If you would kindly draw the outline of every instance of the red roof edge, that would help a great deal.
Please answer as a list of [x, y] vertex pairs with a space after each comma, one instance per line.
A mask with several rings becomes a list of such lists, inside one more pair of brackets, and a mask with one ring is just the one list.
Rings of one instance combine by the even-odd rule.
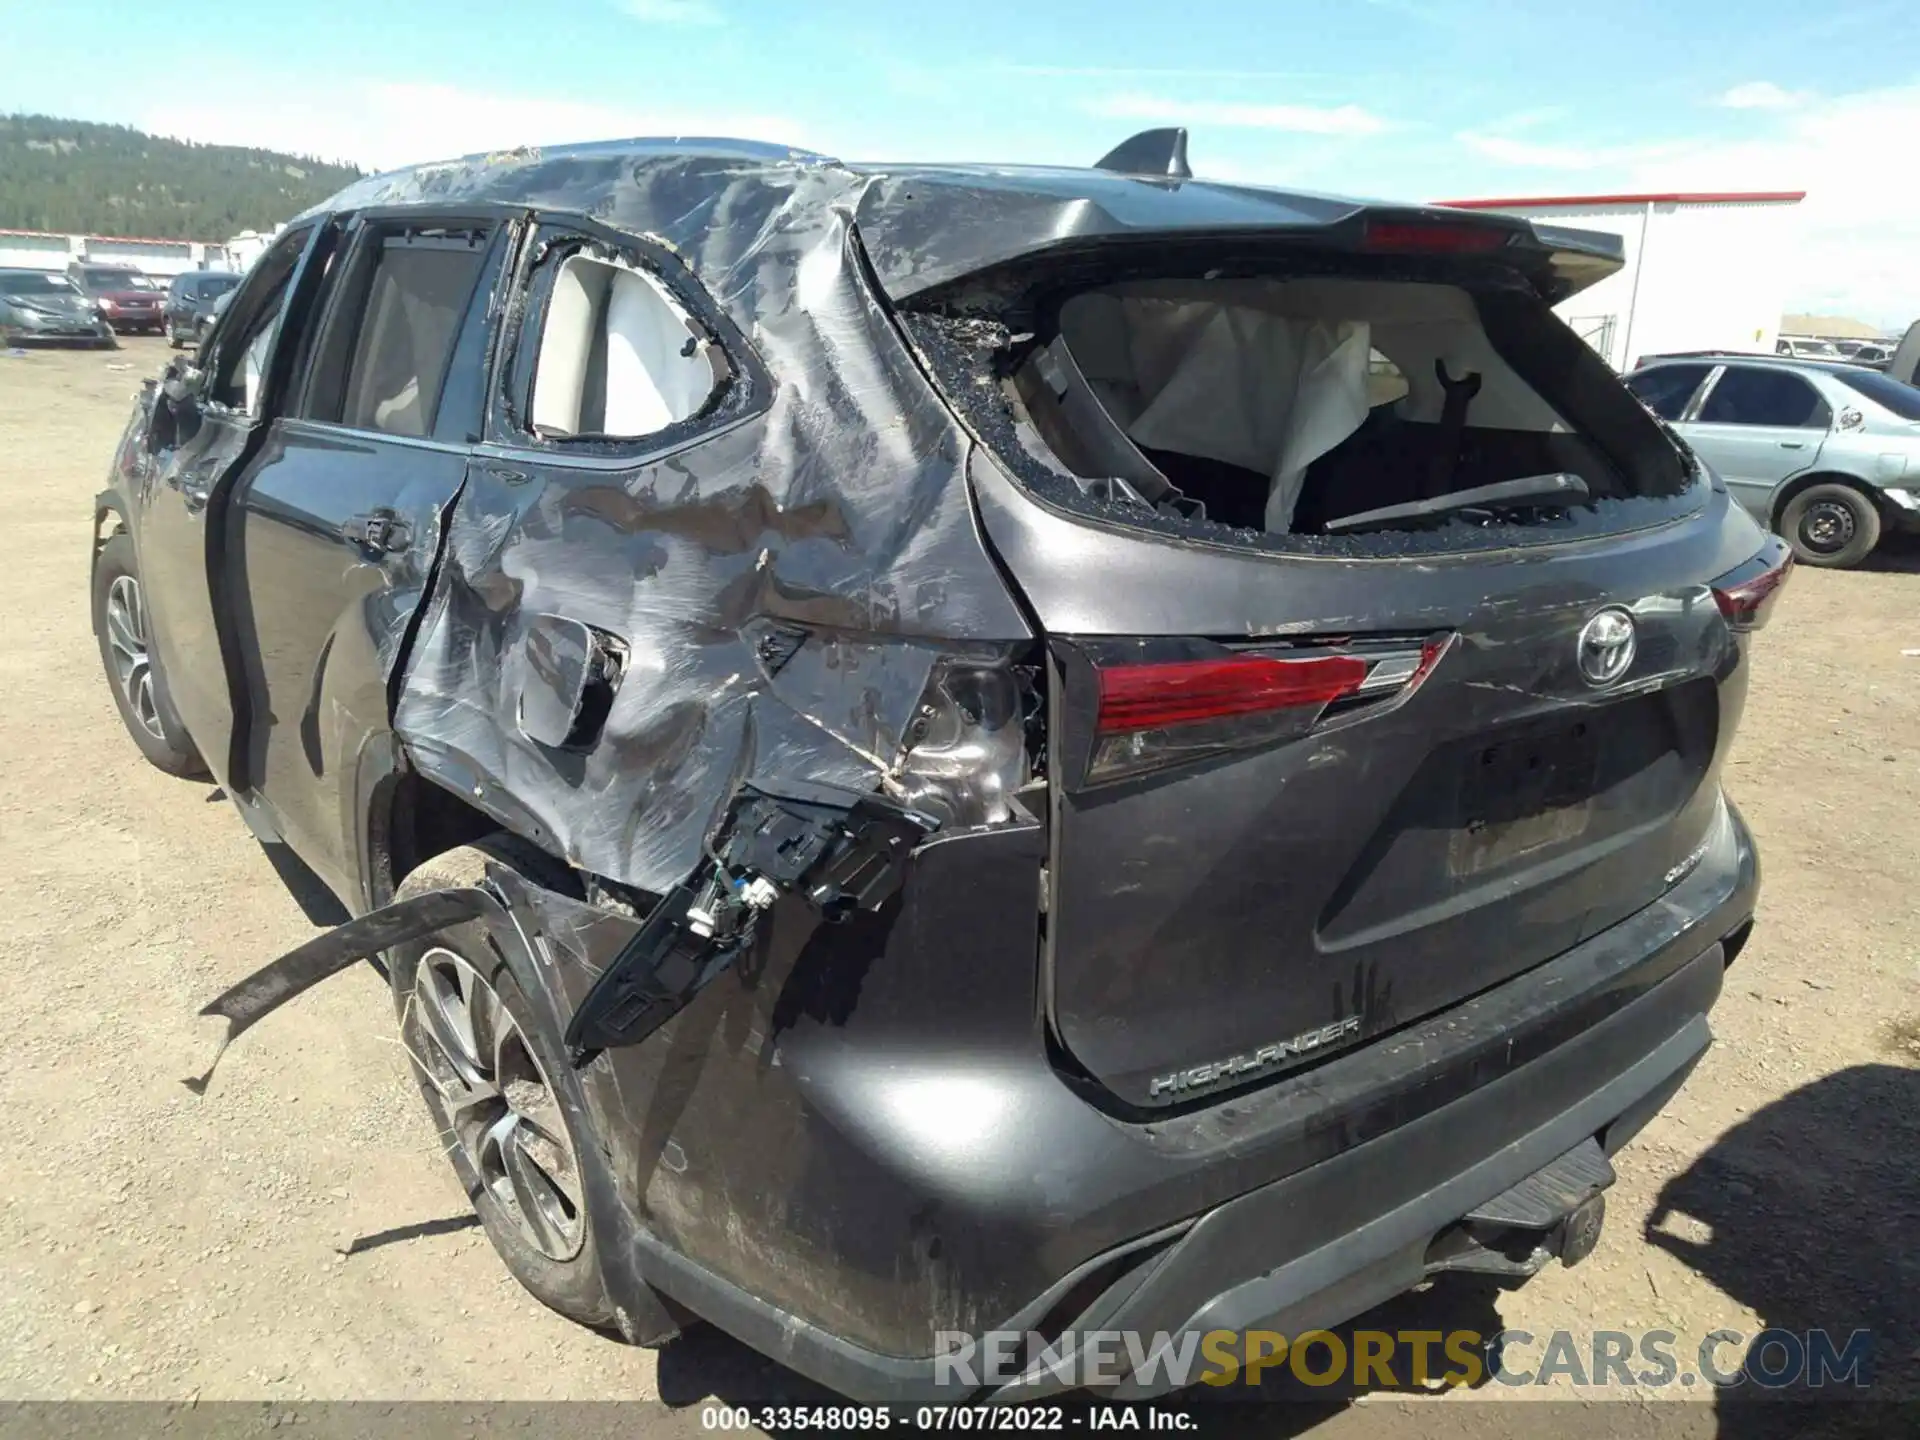
[[1433, 202], [1443, 207], [1475, 210], [1490, 210], [1664, 204], [1795, 203], [1805, 200], [1806, 191], [1768, 191], [1764, 192], [1682, 192], [1461, 199]]
[[0, 228], [0, 235], [65, 239], [77, 234], [83, 239], [109, 242], [172, 245], [203, 245], [224, 246], [224, 242], [181, 238], [121, 236], [98, 234], [87, 232], [53, 232], [25, 229]]

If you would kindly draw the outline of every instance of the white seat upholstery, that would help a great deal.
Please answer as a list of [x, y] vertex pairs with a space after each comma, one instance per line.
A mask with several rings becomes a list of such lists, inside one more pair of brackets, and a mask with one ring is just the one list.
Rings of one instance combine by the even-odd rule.
[[531, 420], [537, 432], [551, 436], [598, 435], [632, 438], [656, 433], [699, 412], [720, 379], [710, 342], [700, 336], [681, 307], [656, 277], [618, 262], [574, 254], [562, 263], [549, 299], [534, 383]]

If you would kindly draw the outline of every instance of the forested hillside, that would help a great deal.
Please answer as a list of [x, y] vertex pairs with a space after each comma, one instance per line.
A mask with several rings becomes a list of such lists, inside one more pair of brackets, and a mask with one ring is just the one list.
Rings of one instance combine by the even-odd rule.
[[266, 150], [191, 143], [149, 135], [131, 128], [33, 115], [0, 115], [0, 228], [211, 240], [223, 240], [243, 229], [266, 230], [342, 187], [360, 174], [354, 168]]

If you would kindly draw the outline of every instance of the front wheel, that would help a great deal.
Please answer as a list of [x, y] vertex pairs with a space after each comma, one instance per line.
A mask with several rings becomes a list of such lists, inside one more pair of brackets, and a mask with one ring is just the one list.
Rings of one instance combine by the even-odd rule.
[[102, 548], [95, 565], [92, 600], [94, 628], [109, 683], [126, 730], [149, 762], [166, 773], [192, 779], [206, 775], [205, 765], [169, 701], [150, 641], [146, 599], [137, 570], [130, 536], [122, 532], [111, 537]]
[[1877, 546], [1881, 532], [1881, 518], [1872, 500], [1858, 488], [1838, 482], [1813, 485], [1795, 495], [1782, 510], [1778, 530], [1791, 546], [1797, 560], [1807, 565], [1831, 568], [1849, 568], [1859, 565]]

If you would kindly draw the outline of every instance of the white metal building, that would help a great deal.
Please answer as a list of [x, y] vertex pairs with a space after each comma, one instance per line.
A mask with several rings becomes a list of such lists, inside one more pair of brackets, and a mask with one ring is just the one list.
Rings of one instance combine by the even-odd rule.
[[230, 262], [225, 245], [215, 242], [104, 236], [0, 229], [0, 268], [24, 268], [64, 272], [70, 262], [79, 261], [130, 266], [150, 276], [167, 277], [189, 270], [227, 268]]
[[1786, 281], [1798, 239], [1798, 207], [1805, 191], [1741, 193], [1676, 193], [1457, 200], [1442, 203], [1458, 208], [1500, 211], [1544, 223], [1618, 234], [1623, 238], [1626, 262], [1621, 271], [1557, 307], [1562, 317], [1617, 369], [1628, 370], [1640, 356], [1678, 350], [1719, 349], [1772, 351], [1784, 307]]
[[284, 228], [283, 224], [268, 232], [245, 230], [226, 241], [225, 248], [229, 269], [245, 272], [273, 242]]

